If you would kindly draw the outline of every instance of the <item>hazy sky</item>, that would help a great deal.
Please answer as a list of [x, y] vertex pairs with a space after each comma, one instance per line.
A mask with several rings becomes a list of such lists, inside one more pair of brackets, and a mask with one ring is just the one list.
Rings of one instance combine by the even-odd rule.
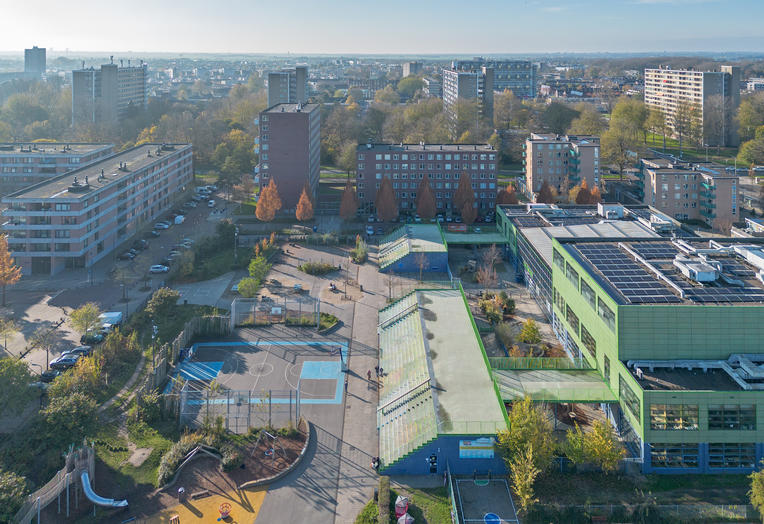
[[595, 52], [764, 51], [764, 0], [495, 0], [183, 0], [0, 0], [0, 51], [18, 51], [33, 45], [71, 51], [265, 53], [441, 53], [445, 54], [482, 53]]

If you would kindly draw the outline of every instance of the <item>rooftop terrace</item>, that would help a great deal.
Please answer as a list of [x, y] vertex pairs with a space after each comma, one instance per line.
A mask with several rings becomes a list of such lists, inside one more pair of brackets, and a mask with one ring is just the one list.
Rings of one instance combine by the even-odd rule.
[[[29, 199], [33, 200], [50, 199], [82, 199], [133, 174], [137, 170], [162, 160], [164, 156], [191, 146], [187, 144], [144, 144], [113, 155], [84, 167], [53, 178], [17, 192], [3, 198], [3, 202], [12, 202], [18, 199]], [[78, 191], [70, 191], [76, 177], [78, 185]], [[124, 168], [120, 168], [124, 163]], [[104, 176], [100, 178], [102, 172]]]

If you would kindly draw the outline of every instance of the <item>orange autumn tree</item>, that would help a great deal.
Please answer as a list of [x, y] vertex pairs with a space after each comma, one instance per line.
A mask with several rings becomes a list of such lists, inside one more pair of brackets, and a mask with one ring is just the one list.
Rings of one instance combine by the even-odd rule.
[[465, 224], [469, 225], [473, 223], [477, 217], [477, 210], [474, 206], [474, 198], [466, 202], [465, 202], [461, 210], [461, 215], [462, 219]]
[[596, 186], [592, 188], [590, 195], [590, 203], [593, 204], [597, 204], [601, 202], [602, 202], [602, 196], [599, 187]]
[[435, 196], [429, 181], [429, 177], [426, 173], [419, 184], [419, 189], [417, 195], [417, 213], [424, 219], [432, 219], [437, 213]]
[[350, 220], [356, 216], [359, 205], [355, 189], [349, 177], [342, 194], [340, 209], [340, 216], [345, 220]]
[[276, 213], [283, 205], [278, 192], [278, 189], [272, 176], [268, 185], [262, 190], [256, 206], [256, 216], [259, 220], [268, 222], [274, 219]]
[[307, 187], [303, 187], [303, 189], [297, 204], [296, 209], [296, 219], [302, 222], [312, 220], [314, 215], [313, 203], [307, 191]]
[[510, 183], [503, 189], [497, 194], [497, 204], [518, 204], [519, 200], [515, 190], [514, 185]]
[[10, 253], [6, 235], [0, 235], [0, 284], [2, 287], [2, 306], [6, 306], [6, 290], [7, 286], [15, 284], [21, 277], [21, 268], [15, 264], [15, 262]]
[[551, 204], [555, 202], [555, 197], [550, 186], [547, 181], [544, 181], [537, 195], [536, 200], [539, 203], [544, 203]]
[[589, 204], [591, 200], [591, 194], [588, 188], [588, 184], [584, 178], [580, 184], [578, 192], [576, 195], [575, 202], [577, 204]]
[[470, 199], [474, 199], [474, 191], [472, 187], [472, 180], [469, 173], [464, 173], [461, 177], [453, 197], [453, 204], [455, 208], [461, 210], [465, 203]]
[[376, 195], [375, 204], [378, 216], [382, 221], [387, 222], [391, 221], [398, 217], [398, 205], [390, 178], [384, 177], [382, 181]]

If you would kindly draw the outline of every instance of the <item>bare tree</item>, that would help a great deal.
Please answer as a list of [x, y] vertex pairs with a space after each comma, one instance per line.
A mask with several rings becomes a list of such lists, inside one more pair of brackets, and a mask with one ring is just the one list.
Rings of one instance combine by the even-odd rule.
[[419, 281], [422, 282], [423, 274], [424, 269], [428, 266], [428, 258], [425, 252], [419, 252], [415, 257], [415, 262], [419, 270]]
[[476, 278], [483, 286], [486, 291], [497, 284], [498, 278], [495, 266], [497, 262], [502, 258], [499, 250], [494, 243], [491, 247], [483, 251], [481, 258], [481, 263], [476, 272]]

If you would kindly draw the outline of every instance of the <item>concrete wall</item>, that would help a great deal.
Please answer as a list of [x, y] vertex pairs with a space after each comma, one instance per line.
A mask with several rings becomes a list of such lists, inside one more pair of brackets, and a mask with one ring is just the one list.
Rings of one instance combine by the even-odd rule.
[[506, 467], [497, 448], [494, 459], [465, 459], [459, 458], [459, 440], [472, 440], [483, 437], [495, 437], [491, 435], [445, 436], [443, 435], [381, 472], [386, 475], [427, 475], [431, 474], [429, 459], [434, 454], [437, 458], [437, 469], [436, 473], [442, 475], [446, 469], [447, 461], [453, 474], [468, 475], [477, 470], [478, 474], [485, 475], [490, 470], [493, 475], [501, 475], [506, 473]]
[[[381, 272], [410, 273], [418, 273], [420, 270], [416, 257], [419, 253], [411, 253], [384, 269], [380, 269]], [[445, 272], [448, 262], [448, 256], [447, 252], [436, 252], [434, 253], [426, 253], [427, 259], [427, 264], [423, 271], [428, 272], [432, 271]]]

